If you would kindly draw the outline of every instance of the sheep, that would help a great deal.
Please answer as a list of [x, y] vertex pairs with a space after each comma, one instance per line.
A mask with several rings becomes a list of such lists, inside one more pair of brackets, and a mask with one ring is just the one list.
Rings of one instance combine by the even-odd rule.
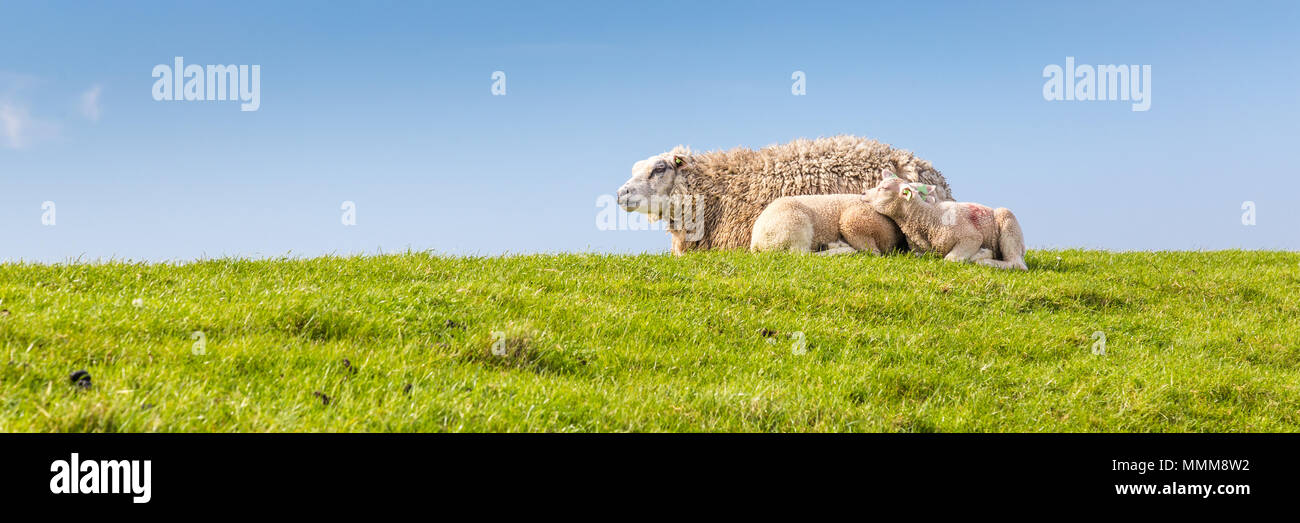
[[801, 252], [819, 251], [825, 254], [837, 254], [865, 250], [876, 255], [906, 247], [905, 237], [892, 221], [876, 212], [862, 195], [847, 194], [790, 196], [776, 199], [763, 210], [755, 221], [751, 237], [750, 250], [755, 252], [782, 250]]
[[666, 220], [674, 255], [693, 250], [722, 249], [742, 249], [749, 246], [754, 223], [764, 208], [779, 197], [796, 195], [862, 193], [880, 180], [887, 169], [908, 180], [942, 187], [946, 194], [952, 194], [943, 175], [928, 162], [908, 152], [867, 138], [842, 135], [812, 140], [802, 139], [758, 149], [737, 148], [725, 151], [695, 152], [683, 146], [635, 163], [631, 178], [618, 190], [617, 202], [626, 211], [646, 213], [652, 220]]
[[[755, 222], [751, 237], [750, 250], [755, 252], [781, 250], [800, 252], [818, 252], [822, 254], [839, 254], [865, 251], [878, 255], [893, 251], [908, 250], [906, 238], [897, 225], [889, 218], [876, 212], [864, 194], [790, 196], [779, 198], [765, 208]], [[944, 197], [943, 190], [917, 183], [913, 185], [926, 193], [927, 201], [936, 202]]]
[[867, 195], [873, 208], [878, 212], [891, 218], [907, 237], [908, 243], [914, 250], [939, 253], [948, 261], [966, 261], [999, 268], [1027, 270], [1024, 258], [1026, 251], [1020, 225], [1010, 210], [1005, 208], [992, 209], [977, 203], [948, 201], [928, 202], [920, 194], [916, 185], [897, 178], [886, 178], [879, 182]]

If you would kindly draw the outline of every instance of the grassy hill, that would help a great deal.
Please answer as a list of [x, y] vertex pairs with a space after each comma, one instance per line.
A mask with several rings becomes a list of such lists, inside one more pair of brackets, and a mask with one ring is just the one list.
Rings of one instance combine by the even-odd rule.
[[[419, 254], [298, 260], [218, 260], [179, 265], [140, 264], [0, 265], [0, 431], [1294, 431], [1300, 428], [1300, 254], [1282, 252], [1206, 252], [1116, 253], [1071, 250], [1030, 252], [1028, 272], [1009, 272], [918, 257], [755, 255], [735, 251], [684, 256], [550, 255], [473, 258]], [[90, 388], [75, 386], [68, 375], [82, 368], [90, 373]]]

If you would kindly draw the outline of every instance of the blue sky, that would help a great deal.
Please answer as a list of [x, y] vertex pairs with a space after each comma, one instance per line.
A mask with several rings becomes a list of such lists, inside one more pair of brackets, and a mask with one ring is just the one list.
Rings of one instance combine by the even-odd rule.
[[[1300, 3], [1143, 2], [659, 3], [226, 2], [5, 2], [0, 12], [0, 260], [181, 259], [419, 250], [461, 254], [573, 251], [663, 252], [669, 244], [663, 231], [598, 231], [596, 199], [619, 188], [634, 162], [682, 143], [700, 150], [769, 144], [851, 132], [918, 152], [946, 174], [957, 198], [1014, 209], [1030, 246], [1132, 249], [1300, 249], [1300, 153]], [[152, 68], [180, 56], [191, 64], [255, 64], [261, 67], [261, 109], [241, 113], [237, 102], [154, 101]], [[1042, 69], [1069, 56], [1079, 63], [1151, 65], [1151, 110], [1135, 113], [1125, 101], [1044, 101]], [[507, 73], [507, 96], [491, 95], [492, 71]], [[806, 96], [791, 95], [791, 73], [806, 72]], [[356, 202], [356, 226], [341, 224], [341, 202]], [[1255, 202], [1256, 225], [1241, 225], [1244, 201]], [[42, 225], [44, 201], [56, 203], [55, 226]]]

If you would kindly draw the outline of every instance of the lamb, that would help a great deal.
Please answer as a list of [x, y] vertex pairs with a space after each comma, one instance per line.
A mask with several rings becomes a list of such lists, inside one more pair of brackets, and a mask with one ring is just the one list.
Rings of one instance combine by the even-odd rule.
[[626, 211], [646, 213], [652, 220], [666, 220], [674, 255], [693, 250], [745, 248], [750, 245], [754, 223], [766, 206], [779, 197], [818, 194], [861, 194], [880, 180], [887, 169], [908, 180], [941, 187], [950, 195], [949, 186], [941, 173], [928, 162], [906, 151], [866, 138], [843, 135], [812, 140], [801, 139], [756, 150], [744, 148], [698, 153], [682, 146], [635, 163], [632, 176], [618, 191], [618, 203]]
[[[767, 206], [758, 217], [753, 228], [750, 250], [755, 252], [781, 250], [800, 252], [816, 251], [822, 254], [838, 254], [865, 251], [878, 255], [893, 251], [909, 250], [905, 236], [892, 220], [874, 210], [865, 196], [860, 194], [790, 196], [779, 198]], [[915, 184], [919, 192], [923, 190], [928, 201], [937, 202], [945, 196], [941, 189]]]
[[906, 236], [909, 244], [913, 249], [925, 252], [936, 252], [949, 261], [966, 261], [999, 268], [1027, 270], [1024, 258], [1026, 251], [1020, 225], [1010, 210], [1005, 208], [992, 209], [977, 203], [948, 201], [928, 202], [920, 196], [915, 185], [898, 178], [886, 178], [877, 184], [867, 195], [876, 211], [893, 219]]

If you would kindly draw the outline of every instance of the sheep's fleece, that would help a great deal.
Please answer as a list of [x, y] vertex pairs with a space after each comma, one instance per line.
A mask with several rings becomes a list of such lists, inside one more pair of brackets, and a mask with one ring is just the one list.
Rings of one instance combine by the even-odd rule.
[[801, 139], [756, 150], [744, 148], [698, 153], [682, 146], [635, 163], [632, 176], [619, 190], [618, 201], [625, 210], [646, 213], [653, 219], [667, 219], [674, 255], [690, 250], [748, 248], [754, 222], [766, 206], [778, 197], [811, 194], [862, 194], [881, 180], [884, 172], [889, 171], [908, 181], [937, 185], [951, 198], [951, 190], [942, 174], [929, 163], [911, 153], [867, 138], [842, 135], [812, 140]]

